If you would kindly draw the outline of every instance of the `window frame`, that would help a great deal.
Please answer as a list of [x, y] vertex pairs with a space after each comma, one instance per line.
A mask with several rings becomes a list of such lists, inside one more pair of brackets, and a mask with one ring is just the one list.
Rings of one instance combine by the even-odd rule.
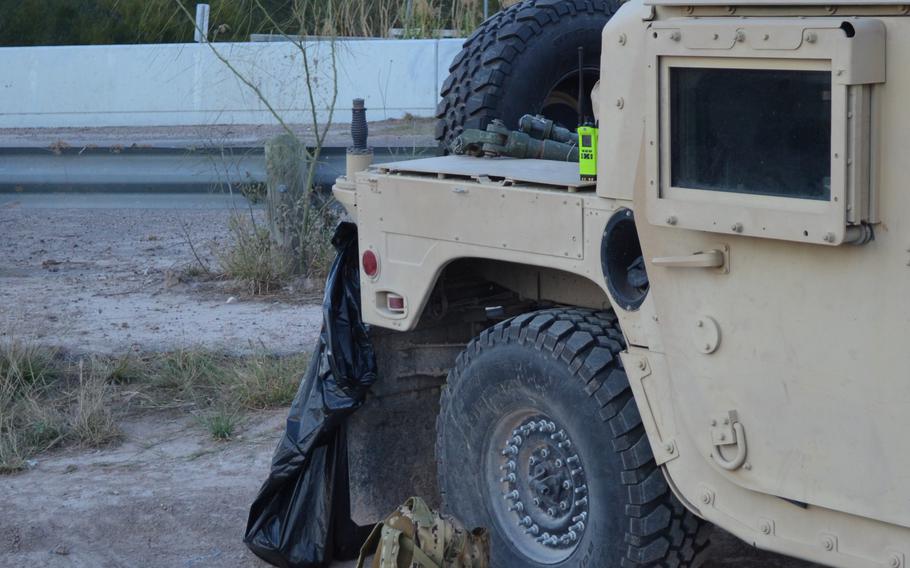
[[[645, 132], [645, 196], [646, 216], [651, 225], [831, 245], [844, 244], [849, 223], [874, 222], [871, 196], [869, 146], [871, 124], [871, 84], [884, 82], [884, 44], [880, 21], [852, 21], [857, 33], [848, 36], [838, 20], [704, 20], [654, 22], [647, 32], [649, 36], [646, 127]], [[831, 121], [830, 197], [826, 200], [677, 187], [670, 186], [670, 72], [673, 67], [823, 71], [831, 73]], [[865, 216], [859, 219], [854, 212], [863, 210]]]
[[[662, 96], [667, 101], [665, 110], [662, 114], [661, 148], [666, 154], [661, 156], [662, 172], [661, 196], [678, 195], [681, 199], [686, 197], [686, 192], [703, 192], [772, 197], [787, 199], [809, 200], [817, 202], [825, 202], [831, 199], [830, 190], [828, 196], [820, 198], [801, 195], [789, 196], [744, 189], [726, 188], [709, 189], [702, 187], [692, 187], [673, 184], [673, 128], [672, 73], [674, 69], [760, 70], [775, 71], [824, 73], [828, 75], [830, 94], [826, 103], [831, 110], [835, 102], [833, 95], [834, 85], [830, 75], [831, 71], [829, 62], [818, 61], [800, 62], [789, 61], [778, 63], [771, 60], [760, 60], [761, 64], [732, 67], [728, 65], [721, 67], [706, 65], [703, 59], [690, 57], [686, 63], [685, 58], [671, 58], [663, 62], [661, 80]], [[833, 136], [829, 136], [828, 143], [829, 154], [828, 165], [828, 176], [831, 177], [832, 140]]]
[[829, 200], [824, 200], [768, 195], [744, 192], [712, 190], [688, 187], [675, 187], [671, 185], [671, 130], [670, 69], [676, 67], [689, 68], [803, 71], [816, 71], [831, 72], [831, 61], [765, 59], [741, 59], [717, 61], [711, 58], [685, 57], [663, 57], [660, 66], [660, 118], [661, 122], [660, 145], [661, 182], [659, 187], [660, 197], [687, 202], [752, 206], [773, 209], [797, 210], [822, 214], [829, 209], [832, 202], [842, 203], [843, 197], [843, 180], [836, 175], [840, 168], [835, 168], [835, 160], [839, 160], [841, 153], [836, 151], [836, 146], [843, 137], [845, 132], [836, 132], [836, 109], [840, 109], [846, 102], [846, 87], [832, 83], [831, 104], [832, 127], [830, 144], [831, 194]]

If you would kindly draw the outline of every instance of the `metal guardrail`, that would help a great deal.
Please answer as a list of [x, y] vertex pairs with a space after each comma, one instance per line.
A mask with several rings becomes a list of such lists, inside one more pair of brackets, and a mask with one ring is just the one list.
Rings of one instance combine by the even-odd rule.
[[[260, 147], [205, 148], [201, 149], [148, 147], [92, 147], [76, 148], [2, 147], [0, 151], [0, 192], [21, 191], [206, 191], [267, 182], [264, 149]], [[345, 147], [328, 147], [323, 149], [316, 172], [316, 185], [328, 188], [345, 170]], [[436, 155], [436, 147], [374, 147], [374, 162], [381, 163]]]

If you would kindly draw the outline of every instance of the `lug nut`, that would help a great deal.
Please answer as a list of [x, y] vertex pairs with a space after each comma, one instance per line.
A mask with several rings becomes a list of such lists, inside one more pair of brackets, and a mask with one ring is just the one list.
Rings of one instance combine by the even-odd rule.
[[507, 509], [510, 511], [515, 511], [519, 513], [523, 512], [524, 508], [524, 504], [520, 501], [518, 501], [512, 505]]
[[568, 529], [572, 531], [584, 532], [585, 526], [583, 522], [582, 521], [578, 521]]
[[547, 514], [551, 516], [555, 517], [557, 513], [556, 509], [555, 509], [551, 507], [547, 509]]
[[560, 431], [554, 434], [551, 434], [550, 438], [555, 441], [558, 440], [563, 440], [566, 438], [566, 434], [564, 430], [560, 430]]
[[515, 455], [519, 452], [517, 446], [513, 445], [509, 445], [506, 449], [503, 450], [502, 455], [506, 456], [511, 455]]
[[571, 483], [569, 480], [565, 480], [562, 485], [563, 489], [567, 490], [571, 489]]
[[515, 461], [511, 460], [504, 465], [499, 468], [502, 470], [514, 471], [516, 467], [516, 465]]
[[578, 468], [576, 469], [575, 469], [570, 472], [572, 476], [581, 475], [579, 474], [583, 473], [583, 469], [582, 468]]
[[587, 513], [586, 512], [582, 512], [582, 513], [576, 516], [571, 519], [573, 523], [576, 523], [585, 521], [587, 517]]
[[539, 529], [538, 525], [534, 524], [524, 532], [528, 533], [527, 534], [535, 535], [535, 536], [539, 534]]
[[511, 473], [506, 476], [502, 477], [500, 480], [501, 483], [514, 483], [517, 479], [515, 473]]
[[559, 505], [560, 510], [562, 511], [566, 511], [568, 508], [568, 503], [565, 501], [561, 501]]
[[556, 459], [554, 462], [554, 466], [558, 468], [561, 468], [563, 465], [563, 463], [561, 459]]
[[504, 499], [509, 500], [517, 500], [519, 497], [519, 492], [516, 490], [514, 490], [504, 496]]
[[540, 506], [541, 501], [540, 500], [540, 499], [535, 497], [534, 499], [533, 497], [532, 503], [536, 506]]
[[532, 519], [528, 516], [524, 516], [521, 520], [519, 524], [522, 526], [526, 527], [530, 527], [533, 523]]
[[511, 440], [513, 444], [519, 446], [521, 445], [523, 441], [521, 437], [517, 435], [516, 435]]
[[540, 453], [541, 458], [545, 459], [548, 458], [549, 454], [549, 451], [545, 448], [541, 450]]
[[557, 446], [561, 449], [565, 449], [571, 447], [571, 441], [568, 439], [558, 443]]
[[581, 494], [585, 493], [587, 489], [586, 485], [582, 485], [574, 489], [575, 494]]
[[586, 496], [582, 498], [576, 501], [575, 500], [574, 506], [579, 507], [586, 506], [588, 504], [588, 500], [587, 496]]
[[577, 455], [573, 455], [566, 459], [567, 464], [572, 465], [573, 465], [579, 461], [579, 459]]

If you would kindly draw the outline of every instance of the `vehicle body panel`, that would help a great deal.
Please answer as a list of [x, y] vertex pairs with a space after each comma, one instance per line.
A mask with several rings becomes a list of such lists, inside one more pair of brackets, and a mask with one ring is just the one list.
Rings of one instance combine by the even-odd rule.
[[[903, 187], [910, 118], [910, 17], [890, 2], [823, 2], [723, 2], [686, 0], [687, 9], [670, 0], [627, 2], [605, 28], [598, 100], [600, 174], [595, 192], [522, 182], [500, 175], [481, 176], [435, 175], [417, 165], [392, 172], [374, 169], [339, 182], [334, 191], [359, 222], [361, 249], [373, 249], [382, 260], [379, 277], [363, 281], [364, 318], [369, 323], [402, 331], [414, 328], [443, 269], [456, 259], [481, 259], [500, 271], [494, 278], [529, 297], [592, 306], [613, 305], [630, 346], [622, 357], [656, 458], [681, 500], [693, 511], [756, 546], [834, 566], [906, 568], [910, 550], [910, 454], [904, 432], [910, 428], [910, 348], [910, 311], [903, 292], [910, 287], [910, 225], [903, 219], [910, 210], [910, 195]], [[750, 67], [831, 72], [832, 82], [831, 191], [829, 200], [813, 203], [738, 193], [702, 192], [697, 199], [667, 186], [667, 72], [662, 57], [673, 58], [683, 66]], [[638, 310], [627, 310], [610, 296], [600, 257], [604, 229], [610, 217], [626, 208], [633, 209], [650, 279], [650, 294]], [[391, 315], [382, 304], [387, 291], [406, 297], [406, 312]], [[871, 243], [848, 245], [858, 230], [875, 232]]]

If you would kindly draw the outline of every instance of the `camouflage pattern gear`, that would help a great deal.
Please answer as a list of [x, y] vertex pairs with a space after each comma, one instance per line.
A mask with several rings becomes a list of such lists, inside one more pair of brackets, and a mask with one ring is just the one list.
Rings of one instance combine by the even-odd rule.
[[362, 568], [367, 558], [373, 553], [372, 568], [489, 568], [489, 539], [486, 530], [481, 528], [468, 531], [455, 518], [445, 517], [429, 508], [423, 500], [413, 496], [396, 511], [376, 526], [361, 550], [357, 567]]

